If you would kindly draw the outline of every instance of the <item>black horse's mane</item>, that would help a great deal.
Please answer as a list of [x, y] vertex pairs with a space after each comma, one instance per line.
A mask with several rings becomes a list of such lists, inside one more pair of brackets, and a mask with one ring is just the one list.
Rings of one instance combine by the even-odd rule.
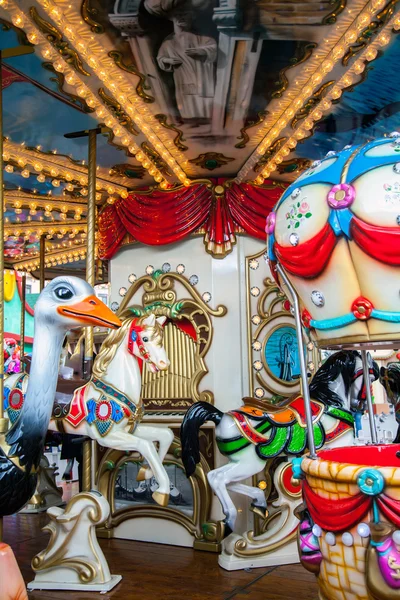
[[[356, 358], [360, 356], [359, 352], [354, 350], [342, 350], [330, 356], [318, 370], [309, 385], [311, 398], [319, 401], [328, 406], [343, 407], [343, 402], [338, 394], [329, 388], [327, 382], [334, 380], [342, 374], [346, 394], [348, 393], [352, 382], [352, 378], [354, 374]], [[379, 375], [378, 365], [373, 360], [373, 368], [376, 380]]]

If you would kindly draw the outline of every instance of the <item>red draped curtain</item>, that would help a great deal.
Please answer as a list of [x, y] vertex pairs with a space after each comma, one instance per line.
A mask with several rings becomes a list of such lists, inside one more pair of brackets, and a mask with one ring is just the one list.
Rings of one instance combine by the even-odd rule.
[[99, 256], [104, 259], [110, 259], [122, 244], [124, 237], [128, 234], [134, 239], [147, 245], [163, 245], [179, 241], [199, 229], [205, 228], [205, 243], [209, 252], [216, 256], [225, 256], [235, 242], [235, 232], [244, 230], [247, 234], [260, 239], [265, 239], [265, 219], [283, 192], [282, 186], [273, 184], [260, 187], [249, 184], [233, 185], [227, 188], [224, 195], [215, 195], [211, 187], [203, 183], [168, 191], [152, 190], [149, 194], [145, 191], [133, 193], [125, 199], [120, 198], [114, 204], [105, 206], [99, 217]]

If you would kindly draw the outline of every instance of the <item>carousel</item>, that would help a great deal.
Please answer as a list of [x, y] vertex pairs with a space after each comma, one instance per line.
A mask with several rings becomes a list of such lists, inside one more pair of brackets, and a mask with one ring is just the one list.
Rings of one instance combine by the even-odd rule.
[[0, 346], [0, 600], [150, 597], [156, 599], [235, 600], [245, 594], [254, 600], [400, 600], [400, 84], [395, 72], [400, 58], [400, 3], [395, 0], [327, 0], [238, 2], [231, 0], [0, 0]]

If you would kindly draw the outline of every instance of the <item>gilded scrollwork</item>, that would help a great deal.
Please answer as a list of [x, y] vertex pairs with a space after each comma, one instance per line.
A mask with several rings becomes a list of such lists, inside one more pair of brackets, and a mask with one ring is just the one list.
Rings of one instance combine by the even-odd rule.
[[[142, 394], [147, 410], [157, 410], [162, 406], [167, 413], [189, 407], [193, 402], [201, 400], [213, 403], [214, 397], [210, 390], [198, 390], [201, 381], [208, 371], [204, 360], [212, 342], [213, 328], [211, 317], [220, 317], [225, 315], [227, 311], [226, 307], [221, 305], [214, 309], [207, 304], [184, 276], [177, 273], [156, 271], [151, 275], [143, 276], [133, 283], [125, 296], [118, 313], [122, 318], [133, 313], [139, 317], [151, 312], [159, 316], [167, 316], [169, 321], [164, 327], [164, 342], [171, 364], [168, 371], [155, 374], [145, 371], [143, 375]], [[141, 288], [143, 288], [142, 305], [131, 305], [132, 299]], [[188, 293], [187, 297], [181, 299], [177, 297], [176, 283], [180, 284]], [[190, 335], [179, 326], [180, 321], [189, 323], [194, 335]]]
[[183, 132], [174, 125], [167, 122], [168, 117], [163, 114], [156, 114], [155, 117], [164, 128], [168, 129], [177, 133], [173, 141], [175, 146], [181, 151], [185, 151], [188, 150], [188, 146], [184, 145], [182, 142], [186, 141], [183, 136]]
[[[148, 517], [168, 520], [185, 528], [194, 539], [194, 548], [218, 552], [224, 533], [223, 523], [211, 520], [210, 515], [211, 509], [212, 493], [207, 481], [207, 473], [210, 469], [208, 462], [202, 453], [194, 475], [189, 478], [193, 500], [193, 511], [191, 515], [169, 506], [163, 507], [156, 505], [143, 505], [129, 506], [121, 509], [117, 508], [115, 498], [115, 489], [119, 472], [128, 463], [140, 463], [144, 459], [137, 453], [128, 457], [122, 451], [111, 449], [106, 451], [101, 460], [98, 470], [98, 482], [99, 490], [109, 502], [111, 510], [110, 515], [103, 529], [98, 532], [103, 536], [110, 536], [114, 528], [128, 519]], [[180, 469], [184, 469], [181, 457], [181, 448], [179, 440], [175, 438], [165, 459], [165, 464], [174, 465]]]
[[305, 119], [321, 100], [327, 92], [333, 84], [334, 86], [335, 80], [331, 80], [324, 83], [309, 97], [307, 101], [302, 107], [294, 116], [291, 122], [291, 127], [295, 128], [299, 121]]
[[264, 120], [268, 113], [268, 111], [259, 111], [257, 114], [257, 119], [246, 122], [245, 126], [241, 128], [240, 133], [241, 135], [236, 138], [240, 140], [236, 145], [235, 143], [235, 148], [245, 148], [250, 139], [250, 137], [247, 132], [247, 130], [261, 124]]
[[50, 77], [50, 81], [52, 81], [56, 83], [59, 91], [63, 94], [67, 96], [70, 101], [78, 108], [82, 110], [87, 113], [92, 113], [95, 109], [88, 106], [84, 99], [70, 92], [68, 92], [64, 89], [65, 77], [63, 73], [57, 72], [51, 62], [46, 62], [42, 63], [42, 67], [47, 70], [54, 74], [54, 76]]
[[90, 26], [92, 32], [99, 34], [104, 33], [104, 27], [99, 23], [95, 19], [98, 13], [97, 9], [90, 7], [90, 0], [83, 0], [81, 7], [81, 13], [82, 17], [86, 23]]
[[322, 25], [331, 25], [337, 22], [337, 17], [341, 14], [346, 7], [347, 3], [347, 0], [330, 0], [330, 3], [333, 7], [332, 11], [322, 19]]
[[146, 82], [146, 76], [142, 73], [138, 71], [136, 67], [132, 64], [128, 65], [123, 61], [123, 56], [121, 52], [115, 51], [110, 51], [108, 55], [112, 58], [117, 66], [123, 70], [136, 76], [140, 79], [136, 87], [136, 91], [138, 96], [142, 98], [144, 102], [148, 103], [152, 103], [155, 101], [154, 97], [149, 94], [145, 91], [151, 88]]
[[162, 158], [160, 154], [147, 142], [141, 142], [141, 148], [143, 151], [150, 159], [161, 173], [166, 176], [171, 176], [172, 174], [166, 162]]
[[287, 139], [287, 137], [280, 137], [272, 143], [256, 164], [255, 164], [253, 168], [254, 172], [258, 172], [262, 170], [264, 166], [273, 155], [276, 152], [280, 149]]
[[367, 46], [388, 22], [394, 13], [399, 0], [389, 0], [380, 12], [378, 12], [370, 23], [359, 35], [355, 43], [350, 46], [342, 59], [342, 64], [347, 65], [352, 58], [367, 47]]
[[78, 54], [69, 44], [68, 42], [64, 40], [62, 33], [52, 24], [41, 17], [36, 9], [33, 5], [29, 11], [30, 17], [49, 42], [59, 53], [67, 63], [73, 67], [76, 71], [85, 76], [90, 76], [90, 73], [84, 68], [83, 63]]
[[122, 108], [121, 104], [114, 98], [112, 96], [108, 95], [104, 88], [99, 88], [98, 93], [99, 96], [107, 107], [113, 114], [120, 124], [124, 127], [131, 133], [134, 135], [139, 135], [139, 131], [135, 127], [133, 121], [126, 113]]
[[317, 46], [317, 44], [313, 42], [305, 42], [301, 43], [300, 56], [292, 59], [290, 64], [282, 69], [279, 74], [279, 79], [277, 83], [278, 89], [272, 93], [271, 98], [280, 98], [289, 85], [289, 81], [286, 75], [287, 71], [307, 61], [311, 56], [314, 50]]

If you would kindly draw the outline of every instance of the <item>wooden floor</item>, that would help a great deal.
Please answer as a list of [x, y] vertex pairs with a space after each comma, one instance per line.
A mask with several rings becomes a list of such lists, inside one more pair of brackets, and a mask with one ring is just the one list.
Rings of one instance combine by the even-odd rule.
[[[226, 572], [218, 566], [217, 555], [179, 547], [114, 539], [100, 541], [112, 573], [123, 575], [123, 580], [113, 591], [103, 595], [91, 592], [73, 592], [37, 591], [29, 594], [30, 600], [98, 600], [102, 599], [123, 600], [137, 599], [164, 600], [317, 600], [317, 587], [314, 577], [299, 565], [292, 565], [243, 571]], [[46, 547], [49, 535], [40, 531], [47, 521], [46, 514], [40, 515], [20, 515], [4, 518], [4, 541], [12, 546], [26, 583], [34, 578], [29, 564], [35, 554]]]

